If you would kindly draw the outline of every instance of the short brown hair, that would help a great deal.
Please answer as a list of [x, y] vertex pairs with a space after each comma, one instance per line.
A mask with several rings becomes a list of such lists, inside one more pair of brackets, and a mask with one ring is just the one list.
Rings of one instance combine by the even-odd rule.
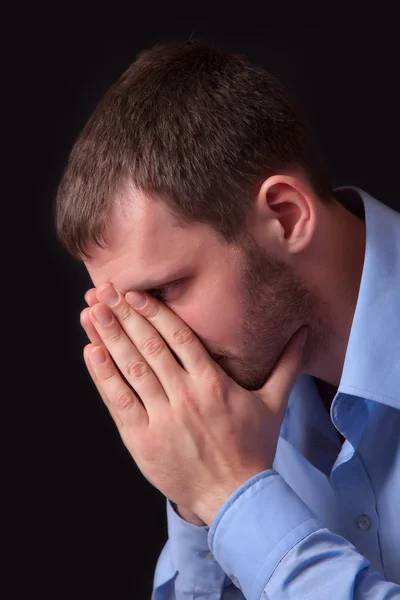
[[128, 181], [151, 197], [160, 197], [181, 226], [195, 222], [209, 223], [221, 240], [229, 244], [236, 243], [242, 233], [260, 181], [287, 168], [301, 168], [315, 193], [322, 200], [329, 199], [332, 188], [326, 167], [312, 140], [304, 119], [279, 80], [262, 68], [252, 65], [243, 56], [218, 50], [202, 42], [175, 42], [156, 46], [139, 54], [136, 60], [110, 89], [97, 106], [73, 147], [58, 190], [55, 206], [55, 224], [57, 237], [65, 249], [76, 258], [89, 257], [88, 248], [93, 244], [104, 248], [108, 220], [115, 196], [122, 183]]

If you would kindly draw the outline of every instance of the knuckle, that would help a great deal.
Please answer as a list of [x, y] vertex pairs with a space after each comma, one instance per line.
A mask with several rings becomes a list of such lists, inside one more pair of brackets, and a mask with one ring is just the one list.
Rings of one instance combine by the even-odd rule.
[[172, 383], [174, 390], [176, 394], [179, 399], [182, 406], [191, 413], [200, 414], [200, 408], [195, 396], [191, 391], [185, 381], [178, 377], [174, 377]]
[[122, 333], [121, 329], [117, 328], [117, 329], [111, 331], [107, 333], [105, 337], [109, 342], [114, 343], [118, 343], [121, 341], [122, 337]]
[[120, 321], [125, 322], [131, 319], [132, 317], [132, 310], [127, 306], [123, 305], [119, 308], [118, 313], [118, 317]]
[[108, 382], [112, 380], [115, 376], [115, 372], [111, 371], [110, 371], [101, 376], [101, 380], [104, 382]]
[[195, 414], [200, 415], [201, 411], [198, 403], [195, 396], [187, 389], [182, 389], [180, 398], [183, 406], [191, 413]]
[[131, 408], [133, 404], [133, 399], [132, 395], [128, 392], [124, 392], [120, 393], [116, 398], [115, 403], [116, 407], [120, 410], [125, 410]]
[[228, 392], [226, 384], [215, 372], [206, 377], [205, 378], [206, 383], [209, 391], [209, 395], [214, 401], [218, 400], [223, 401], [227, 400]]
[[175, 342], [181, 344], [188, 343], [194, 340], [194, 335], [192, 331], [188, 326], [184, 326], [184, 327], [174, 331], [172, 337], [174, 341]]
[[152, 337], [145, 340], [142, 344], [142, 349], [150, 356], [156, 356], [160, 354], [165, 347], [165, 346], [164, 342], [160, 339], [156, 337]]
[[133, 377], [136, 379], [139, 379], [145, 376], [148, 372], [148, 367], [146, 361], [134, 359], [127, 364], [126, 369], [128, 376]]
[[142, 310], [142, 314], [146, 316], [146, 318], [151, 319], [155, 318], [159, 313], [160, 311], [160, 307], [158, 303], [154, 303], [156, 304], [150, 304], [150, 306], [143, 311]]

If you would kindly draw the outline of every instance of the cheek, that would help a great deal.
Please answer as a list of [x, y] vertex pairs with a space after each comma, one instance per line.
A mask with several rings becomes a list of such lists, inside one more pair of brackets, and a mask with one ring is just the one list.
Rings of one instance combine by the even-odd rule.
[[236, 348], [239, 331], [240, 318], [239, 303], [223, 294], [221, 298], [205, 298], [202, 303], [194, 304], [186, 308], [182, 307], [178, 314], [189, 326], [203, 341], [203, 342], [211, 347], [228, 349], [232, 351]]

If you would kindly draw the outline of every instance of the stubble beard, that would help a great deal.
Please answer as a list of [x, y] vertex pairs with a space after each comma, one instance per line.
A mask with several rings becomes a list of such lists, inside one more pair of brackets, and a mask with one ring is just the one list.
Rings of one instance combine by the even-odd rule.
[[309, 329], [308, 341], [303, 354], [303, 373], [309, 372], [317, 356], [327, 351], [331, 334], [331, 324], [326, 311], [318, 300], [302, 283], [287, 264], [261, 250], [253, 238], [248, 233], [244, 244], [241, 248], [243, 260], [241, 277], [242, 291], [240, 306], [241, 321], [239, 325], [240, 350], [239, 356], [230, 359], [226, 372], [242, 387], [250, 391], [258, 390], [265, 384], [291, 337], [303, 325], [308, 325]]

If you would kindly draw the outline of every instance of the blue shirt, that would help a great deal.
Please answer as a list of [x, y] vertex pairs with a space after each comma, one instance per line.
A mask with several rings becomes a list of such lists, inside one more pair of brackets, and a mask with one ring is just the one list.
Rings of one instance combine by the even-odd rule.
[[[223, 600], [233, 599], [362, 600], [400, 599], [400, 214], [375, 199], [358, 187], [335, 188], [333, 195], [347, 208], [366, 220], [366, 248], [361, 282], [340, 383], [329, 414], [322, 402], [313, 377], [301, 373], [292, 391], [281, 430], [273, 467], [249, 479], [226, 500], [210, 526], [198, 527], [183, 520], [175, 511], [170, 501], [166, 499], [168, 538], [158, 559], [154, 576], [152, 600], [192, 599]], [[341, 445], [336, 429], [341, 432], [346, 441]]]

